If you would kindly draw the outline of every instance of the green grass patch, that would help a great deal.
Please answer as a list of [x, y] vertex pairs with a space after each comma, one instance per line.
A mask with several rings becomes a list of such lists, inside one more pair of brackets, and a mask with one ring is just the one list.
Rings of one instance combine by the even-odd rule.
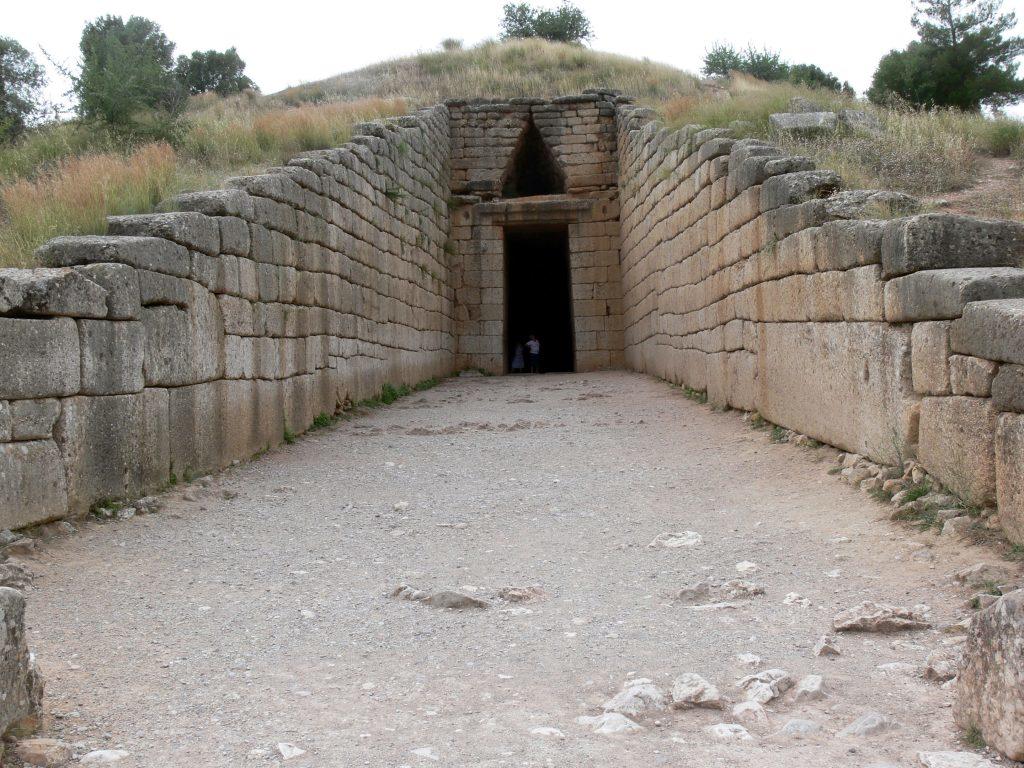
[[928, 494], [931, 490], [931, 485], [925, 481], [907, 488], [904, 498], [904, 503], [915, 501]]
[[283, 439], [285, 443], [289, 445], [293, 444], [296, 440], [296, 434], [290, 429], [286, 427], [283, 433]]
[[773, 443], [779, 444], [787, 442], [787, 431], [785, 428], [778, 425], [773, 425], [771, 429], [770, 440]]
[[987, 744], [985, 741], [980, 729], [973, 725], [966, 729], [962, 737], [963, 743], [971, 748], [979, 750], [986, 748]]

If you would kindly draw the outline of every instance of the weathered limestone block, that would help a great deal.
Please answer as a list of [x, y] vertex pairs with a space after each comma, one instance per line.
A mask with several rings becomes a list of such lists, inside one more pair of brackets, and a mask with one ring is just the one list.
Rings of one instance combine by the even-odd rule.
[[[840, 219], [888, 219], [895, 215], [913, 215], [920, 211], [921, 205], [917, 199], [905, 194], [883, 190], [849, 190], [837, 193], [825, 201], [826, 209], [831, 216]], [[884, 225], [884, 221], [874, 221], [875, 224]]]
[[770, 128], [775, 132], [803, 136], [810, 136], [834, 132], [838, 127], [838, 115], [833, 112], [799, 112], [795, 113], [778, 113], [770, 115], [769, 120]]
[[181, 277], [188, 277], [190, 265], [188, 249], [160, 237], [74, 236], [53, 238], [36, 251], [36, 256], [40, 263], [54, 267], [60, 267], [113, 262]]
[[815, 233], [816, 266], [819, 271], [840, 270], [880, 263], [881, 257], [881, 245], [884, 222], [867, 220], [865, 221], [834, 221], [823, 224]]
[[1024, 413], [1024, 366], [1004, 364], [1000, 366], [992, 382], [991, 393], [993, 404], [997, 411], [1007, 411], [1019, 413]]
[[76, 393], [80, 385], [80, 351], [77, 327], [74, 320], [69, 318], [40, 319], [36, 320], [26, 319], [0, 318], [0, 387], [0, 398], [14, 399], [64, 396]]
[[138, 319], [140, 315], [140, 303], [139, 284], [136, 269], [125, 264], [113, 263], [99, 263], [79, 266], [74, 268], [107, 291], [107, 318], [114, 320], [131, 320]]
[[[221, 382], [213, 381], [169, 389], [169, 435], [171, 471], [179, 477], [190, 474], [202, 474], [214, 471], [225, 465], [222, 452], [224, 420], [222, 414], [222, 402], [219, 396]], [[236, 411], [246, 407], [247, 403], [237, 403]]]
[[210, 255], [215, 255], [220, 252], [220, 227], [214, 219], [201, 213], [191, 212], [171, 212], [107, 217], [107, 228], [110, 235], [146, 236], [163, 238], [196, 251]]
[[105, 317], [107, 313], [107, 291], [79, 271], [68, 268], [41, 268], [37, 269], [0, 269], [0, 314], [36, 315], [40, 316]]
[[59, 415], [61, 407], [59, 399], [37, 399], [35, 400], [18, 400], [10, 403], [10, 413], [12, 425], [11, 431], [13, 440], [47, 440], [52, 437], [54, 425]]
[[960, 355], [952, 355], [949, 360], [951, 389], [954, 395], [964, 395], [978, 397], [990, 397], [993, 379], [998, 369], [998, 364], [991, 361], [973, 357]]
[[913, 431], [916, 400], [911, 387], [911, 330], [878, 323], [770, 323], [760, 326], [756, 402], [761, 413], [771, 421], [823, 441], [886, 463], [895, 463], [916, 436]]
[[18, 722], [35, 716], [40, 708], [43, 691], [43, 682], [35, 666], [27, 646], [24, 623], [25, 598], [20, 591], [7, 587], [0, 587], [0, 630], [2, 637], [0, 644], [0, 690], [4, 695], [0, 699], [0, 734], [4, 734]]
[[950, 352], [949, 333], [950, 323], [946, 321], [916, 323], [913, 327], [912, 336], [912, 378], [914, 391], [920, 394], [944, 395], [950, 393], [950, 382], [949, 359]]
[[921, 407], [918, 459], [927, 471], [947, 487], [970, 504], [985, 505], [995, 501], [995, 449], [996, 413], [989, 399], [959, 396], [945, 397], [928, 397], [922, 400]]
[[55, 437], [67, 466], [69, 510], [73, 513], [85, 512], [95, 502], [103, 499], [133, 497], [162, 484], [168, 477], [166, 391], [150, 389], [142, 393], [110, 396], [83, 396], [63, 400], [61, 415], [55, 430]]
[[188, 284], [189, 296], [188, 308], [184, 310], [173, 306], [147, 307], [143, 309], [143, 321], [146, 331], [145, 368], [146, 386], [181, 386], [221, 378], [224, 368], [223, 321], [216, 296], [189, 280]]
[[885, 288], [886, 318], [889, 322], [910, 322], [922, 320], [954, 319], [960, 317], [967, 303], [993, 299], [1016, 298], [1024, 296], [1024, 269], [1002, 267], [933, 270], [924, 270], [888, 281]]
[[9, 442], [12, 438], [12, 431], [13, 426], [10, 402], [0, 400], [0, 442]]
[[190, 280], [167, 275], [148, 270], [137, 270], [137, 276], [139, 284], [141, 306], [175, 306], [183, 308], [187, 308], [189, 304], [190, 292]]
[[953, 716], [962, 729], [978, 728], [986, 744], [1012, 760], [1024, 760], [1024, 684], [1024, 590], [1016, 590], [1001, 598], [988, 608], [975, 614], [963, 653], [963, 660], [957, 682]]
[[954, 322], [951, 328], [951, 348], [954, 352], [997, 361], [1024, 364], [1024, 299], [1006, 299], [970, 303], [965, 308], [962, 317]]
[[64, 465], [60, 451], [54, 440], [39, 440], [35, 441], [0, 444], [0, 527], [13, 529], [65, 516], [68, 508], [68, 499]]
[[238, 217], [247, 219], [252, 218], [254, 209], [252, 199], [243, 189], [222, 189], [217, 190], [187, 193], [180, 194], [171, 199], [168, 206], [178, 211], [191, 211], [211, 216], [219, 216]]
[[883, 238], [882, 259], [884, 276], [888, 278], [923, 270], [980, 267], [1017, 267], [1024, 253], [1024, 225], [1006, 221], [992, 221], [950, 214], [926, 214], [909, 218], [890, 221], [886, 226]]
[[1016, 413], [1003, 413], [998, 416], [995, 447], [996, 467], [996, 491], [1000, 521], [1004, 532], [1009, 539], [1018, 544], [1024, 544], [1024, 415]]
[[78, 320], [80, 337], [81, 357], [81, 394], [105, 395], [141, 392], [145, 384], [143, 369], [146, 345], [146, 332], [142, 322], [133, 321]]
[[827, 197], [837, 190], [841, 185], [841, 178], [834, 171], [819, 170], [792, 173], [771, 177], [761, 185], [761, 209], [766, 211], [772, 209]]

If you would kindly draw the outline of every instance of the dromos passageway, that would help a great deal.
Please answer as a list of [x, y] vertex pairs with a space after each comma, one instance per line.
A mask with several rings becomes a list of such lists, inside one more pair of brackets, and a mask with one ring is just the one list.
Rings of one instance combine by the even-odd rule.
[[[616, 372], [598, 374], [460, 378], [322, 431], [215, 477], [172, 490], [160, 512], [119, 522], [86, 524], [78, 535], [47, 544], [32, 565], [38, 576], [27, 606], [32, 645], [47, 681], [45, 730], [82, 748], [121, 747], [130, 753], [120, 766], [236, 766], [281, 764], [278, 743], [305, 750], [287, 766], [864, 766], [884, 762], [912, 766], [916, 750], [956, 748], [948, 691], [912, 672], [953, 637], [939, 629], [963, 616], [965, 595], [946, 575], [989, 553], [887, 521], [885, 509], [827, 474], [832, 452], [774, 445], [735, 414], [715, 412], [648, 376]], [[668, 710], [638, 720], [644, 730], [610, 738], [577, 721], [597, 714], [628, 678], [647, 677], [667, 691], [682, 673], [697, 672], [739, 702], [738, 679], [768, 667], [824, 677], [826, 699], [795, 703], [789, 693], [766, 705], [767, 722], [746, 724], [751, 740], [719, 741], [703, 729], [733, 719], [729, 710]], [[929, 607], [933, 629], [891, 635], [839, 634], [839, 657], [816, 657], [812, 649], [835, 613], [866, 599]], [[488, 609], [447, 610], [389, 596], [401, 584], [432, 593], [449, 588], [488, 601]], [[683, 587], [707, 579], [719, 585], [739, 577], [764, 588], [764, 595], [728, 599], [716, 591], [694, 606], [672, 598]], [[872, 710], [898, 721], [900, 729], [874, 736], [842, 737], [837, 732]], [[822, 730], [804, 740], [778, 734], [790, 719], [813, 720]], [[700, 534], [693, 547], [649, 546], [664, 532]], [[525, 603], [501, 599], [502, 588], [537, 588], [540, 598]], [[746, 667], [739, 654], [755, 654], [762, 661]]]

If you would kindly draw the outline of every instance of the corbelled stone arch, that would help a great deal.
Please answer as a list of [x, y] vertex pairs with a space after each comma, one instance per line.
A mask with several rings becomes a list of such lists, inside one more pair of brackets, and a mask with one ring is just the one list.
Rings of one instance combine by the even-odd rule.
[[531, 117], [526, 124], [518, 139], [501, 180], [501, 196], [505, 198], [514, 198], [544, 195], [564, 194], [566, 190], [566, 175]]

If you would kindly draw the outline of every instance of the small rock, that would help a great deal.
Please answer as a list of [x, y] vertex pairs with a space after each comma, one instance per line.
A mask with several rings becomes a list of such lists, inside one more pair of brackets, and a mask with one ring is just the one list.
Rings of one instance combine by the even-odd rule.
[[693, 673], [685, 673], [674, 680], [671, 696], [674, 708], [683, 709], [697, 707], [704, 708], [721, 709], [725, 704], [718, 689], [700, 675]]
[[231, 489], [224, 489], [222, 492], [222, 498], [226, 500], [232, 500], [238, 497], [239, 495], [238, 491]]
[[717, 739], [729, 741], [734, 740], [750, 740], [752, 737], [746, 728], [738, 724], [726, 723], [722, 723], [714, 725], [708, 726], [704, 729], [708, 734]]
[[735, 579], [724, 583], [721, 587], [726, 596], [733, 599], [742, 598], [747, 598], [760, 595], [764, 595], [764, 588], [752, 582], [741, 579]]
[[0, 551], [4, 557], [14, 557], [30, 555], [35, 551], [35, 541], [27, 537], [21, 537], [1, 548]]
[[845, 468], [851, 468], [856, 466], [862, 459], [861, 455], [853, 453], [849, 453], [842, 455], [841, 467]]
[[632, 718], [641, 717], [649, 712], [666, 710], [668, 703], [668, 697], [649, 679], [638, 679], [627, 682], [621, 691], [603, 705], [604, 712], [617, 712]]
[[941, 535], [948, 536], [964, 536], [974, 524], [974, 519], [966, 515], [952, 518], [945, 521], [941, 530]]
[[0, 564], [0, 586], [7, 587], [23, 591], [32, 584], [34, 575], [25, 564], [17, 560], [12, 559]]
[[876, 668], [886, 674], [895, 674], [916, 677], [919, 673], [919, 669], [916, 665], [906, 662], [888, 662], [890, 663], [879, 664]]
[[276, 745], [276, 749], [281, 756], [286, 761], [306, 754], [306, 750], [302, 749], [291, 743], [281, 742]]
[[391, 596], [396, 598], [413, 601], [422, 601], [426, 599], [430, 596], [426, 591], [419, 590], [405, 584], [401, 584], [391, 592]]
[[134, 505], [139, 512], [145, 514], [152, 514], [157, 512], [162, 508], [163, 504], [159, 498], [152, 496], [148, 496], [137, 500]]
[[734, 719], [738, 721], [762, 725], [767, 724], [768, 718], [765, 708], [759, 703], [755, 701], [745, 701], [736, 704], [732, 709], [732, 715]]
[[999, 599], [999, 596], [987, 592], [975, 594], [968, 602], [968, 608], [982, 610], [989, 607]]
[[839, 736], [848, 737], [852, 736], [857, 737], [870, 736], [896, 729], [900, 727], [896, 721], [878, 712], [871, 712], [859, 718], [839, 732]]
[[762, 661], [761, 657], [755, 654], [749, 653], [744, 653], [736, 655], [737, 662], [743, 666], [750, 667], [756, 667], [760, 665]]
[[1003, 584], [1012, 579], [1010, 571], [1002, 565], [981, 562], [953, 573], [951, 578], [960, 583], [975, 587], [986, 586], [991, 583]]
[[597, 716], [585, 716], [577, 718], [577, 722], [583, 725], [593, 726], [593, 732], [604, 735], [618, 735], [638, 731], [644, 729], [639, 724], [621, 714], [613, 712], [607, 712]]
[[484, 600], [451, 590], [445, 590], [433, 594], [422, 601], [433, 608], [458, 610], [473, 609], [484, 609], [490, 607], [490, 603]]
[[841, 654], [834, 638], [827, 634], [821, 636], [815, 645], [813, 651], [816, 656], [837, 656]]
[[696, 546], [702, 544], [703, 540], [702, 536], [698, 533], [691, 531], [685, 531], [681, 533], [674, 533], [668, 532], [660, 534], [648, 545], [651, 548], [663, 547], [666, 548], [676, 548]]
[[116, 511], [115, 516], [117, 520], [125, 520], [133, 518], [136, 514], [136, 507], [122, 507]]
[[16, 742], [14, 746], [14, 755], [27, 765], [48, 768], [61, 768], [69, 763], [73, 755], [71, 747], [64, 742], [49, 738], [35, 738]]
[[816, 701], [825, 698], [825, 694], [823, 678], [821, 675], [813, 674], [805, 676], [798, 681], [795, 687], [794, 696], [794, 701], [801, 703], [811, 701]]
[[923, 629], [931, 625], [912, 609], [869, 601], [865, 601], [836, 615], [833, 620], [833, 628], [838, 631], [884, 632]]
[[681, 588], [675, 595], [675, 599], [687, 604], [694, 604], [706, 602], [710, 597], [710, 585], [702, 581], [690, 586]]
[[923, 675], [927, 679], [939, 682], [945, 682], [957, 676], [960, 661], [958, 653], [949, 649], [938, 649], [928, 654]]
[[742, 561], [735, 566], [737, 572], [741, 574], [748, 574], [753, 573], [759, 570], [759, 566], [753, 562], [747, 561]]
[[741, 679], [737, 685], [746, 692], [747, 699], [762, 704], [766, 704], [779, 696], [794, 685], [792, 679], [786, 671], [779, 669], [770, 669]]
[[536, 727], [530, 730], [530, 734], [561, 739], [565, 739], [565, 734], [559, 729], [552, 727]]
[[434, 761], [438, 761], [441, 759], [431, 747], [421, 747], [411, 750], [411, 753], [417, 756]]
[[807, 738], [821, 732], [821, 726], [817, 723], [809, 720], [801, 719], [791, 719], [779, 730], [777, 735], [798, 739]]
[[129, 752], [117, 749], [102, 749], [92, 751], [82, 756], [79, 760], [80, 764], [85, 765], [100, 765], [114, 763], [129, 757]]
[[514, 603], [532, 602], [544, 599], [547, 595], [544, 589], [537, 585], [523, 587], [505, 587], [499, 590], [498, 595], [503, 601]]
[[799, 605], [803, 607], [808, 607], [810, 604], [810, 600], [795, 592], [791, 592], [785, 596], [782, 602], [786, 605]]
[[996, 768], [996, 764], [989, 760], [977, 754], [968, 752], [953, 752], [918, 752], [919, 763], [926, 768]]

